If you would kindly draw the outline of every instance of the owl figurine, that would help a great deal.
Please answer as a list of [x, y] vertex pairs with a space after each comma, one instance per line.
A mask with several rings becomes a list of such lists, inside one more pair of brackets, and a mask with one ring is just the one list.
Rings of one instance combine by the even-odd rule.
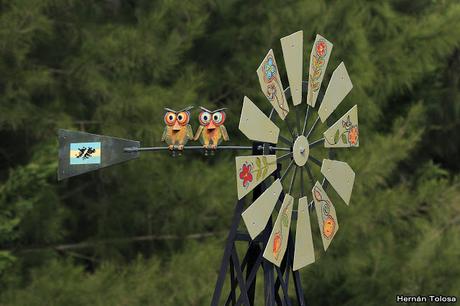
[[225, 120], [225, 115], [224, 108], [219, 109], [212, 111], [200, 106], [201, 112], [199, 115], [199, 121], [200, 125], [194, 137], [194, 140], [198, 140], [199, 137], [201, 143], [206, 150], [209, 149], [215, 150], [222, 141], [222, 139], [228, 142], [229, 138], [226, 128], [223, 124]]
[[173, 151], [175, 149], [182, 151], [189, 139], [193, 139], [193, 132], [192, 128], [189, 124], [190, 116], [189, 110], [193, 108], [193, 106], [189, 106], [179, 111], [176, 111], [169, 108], [165, 108], [166, 112], [167, 111], [164, 117], [164, 121], [166, 125], [162, 136], [161, 141], [165, 141], [168, 146], [169, 150]]

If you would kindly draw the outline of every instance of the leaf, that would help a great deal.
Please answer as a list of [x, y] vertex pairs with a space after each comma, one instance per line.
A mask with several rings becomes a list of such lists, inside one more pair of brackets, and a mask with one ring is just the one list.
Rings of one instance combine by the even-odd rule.
[[268, 166], [267, 165], [267, 159], [265, 155], [264, 157], [263, 155], [262, 160], [264, 167]]
[[259, 169], [258, 167], [256, 175], [256, 180], [260, 180], [262, 172], [260, 167]]
[[268, 171], [268, 167], [267, 166], [263, 168], [263, 175], [261, 176], [265, 177]]
[[347, 140], [346, 134], [344, 133], [341, 135], [342, 141], [345, 145], [346, 144], [348, 143]]
[[256, 165], [259, 170], [261, 167], [261, 161], [259, 157], [257, 157], [256, 161]]
[[334, 136], [334, 144], [338, 143], [339, 139], [339, 130], [337, 130]]

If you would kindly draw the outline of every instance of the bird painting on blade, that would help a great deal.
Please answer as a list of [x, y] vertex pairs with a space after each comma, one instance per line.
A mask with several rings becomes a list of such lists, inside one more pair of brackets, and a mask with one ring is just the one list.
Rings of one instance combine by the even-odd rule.
[[224, 125], [226, 115], [223, 108], [212, 111], [200, 106], [201, 112], [199, 115], [199, 120], [200, 126], [196, 132], [194, 140], [198, 140], [199, 137], [201, 143], [206, 150], [210, 149], [215, 150], [222, 140], [228, 141], [229, 137], [226, 129]]
[[182, 151], [188, 140], [193, 139], [193, 132], [192, 127], [189, 125], [190, 115], [189, 109], [190, 111], [194, 106], [189, 106], [181, 110], [176, 111], [169, 108], [165, 108], [166, 112], [167, 111], [164, 117], [164, 121], [166, 125], [162, 136], [161, 141], [165, 141], [170, 151], [176, 150]]

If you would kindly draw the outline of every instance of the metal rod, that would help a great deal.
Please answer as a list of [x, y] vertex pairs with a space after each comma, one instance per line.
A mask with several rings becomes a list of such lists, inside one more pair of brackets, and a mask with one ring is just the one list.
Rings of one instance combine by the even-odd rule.
[[306, 136], [305, 135], [305, 133], [307, 125], [309, 114], [310, 105], [307, 105], [306, 115], [305, 116], [303, 128], [302, 133], [302, 135]]
[[294, 172], [291, 178], [291, 180], [288, 193], [291, 194], [292, 189], [296, 176], [298, 168], [297, 165], [294, 170]]
[[309, 144], [309, 148], [312, 148], [320, 144], [324, 143], [325, 138], [324, 140], [324, 138], [321, 138], [317, 140], [312, 142], [312, 143]]
[[270, 148], [269, 146], [270, 150], [281, 151], [291, 151], [291, 148], [281, 147], [274, 147], [270, 146]]
[[314, 178], [311, 172], [311, 170], [308, 164], [304, 164], [306, 165], [304, 166], [307, 171], [307, 173], [310, 179], [311, 184], [314, 185], [315, 181], [314, 183]]
[[317, 159], [314, 157], [310, 155], [309, 158], [310, 159], [317, 165], [320, 167], [322, 166], [322, 162]]
[[280, 133], [279, 137], [281, 141], [290, 146], [294, 145], [292, 144], [294, 143], [282, 135]]
[[285, 171], [282, 176], [281, 175], [280, 181], [284, 181], [283, 180], [289, 172], [292, 166], [293, 166], [294, 160], [292, 159]]
[[280, 161], [292, 155], [292, 152], [290, 152], [288, 153], [283, 155], [279, 157], [277, 157], [277, 161]]
[[[165, 147], [129, 147], [124, 148], [124, 152], [133, 152], [150, 151], [154, 151], [169, 150], [169, 148], [165, 146]], [[218, 146], [214, 149], [217, 150], [251, 150], [254, 148], [251, 146]], [[202, 150], [205, 148], [202, 146], [185, 146], [184, 145], [183, 150]], [[179, 151], [179, 150], [176, 145], [175, 147], [174, 145], [173, 151]]]
[[275, 109], [274, 106], [271, 110], [271, 111], [269, 115], [269, 120], [270, 118], [271, 120], [274, 113]]
[[[280, 151], [291, 151], [291, 148], [283, 147], [279, 147], [269, 146], [269, 150]], [[261, 151], [263, 151], [263, 146], [258, 146], [257, 149]]]
[[314, 130], [317, 125], [318, 122], [320, 118], [319, 117], [318, 115], [317, 117], [311, 128], [306, 136], [308, 138]]

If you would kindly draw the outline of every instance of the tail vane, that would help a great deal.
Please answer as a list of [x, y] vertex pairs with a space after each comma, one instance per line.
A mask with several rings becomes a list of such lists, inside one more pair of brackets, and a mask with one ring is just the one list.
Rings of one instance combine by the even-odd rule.
[[136, 141], [107, 136], [92, 134], [84, 132], [60, 129], [58, 132], [59, 148], [58, 181], [74, 176], [127, 161], [138, 157], [140, 152], [132, 150], [128, 152], [125, 148], [140, 148], [140, 142]]

